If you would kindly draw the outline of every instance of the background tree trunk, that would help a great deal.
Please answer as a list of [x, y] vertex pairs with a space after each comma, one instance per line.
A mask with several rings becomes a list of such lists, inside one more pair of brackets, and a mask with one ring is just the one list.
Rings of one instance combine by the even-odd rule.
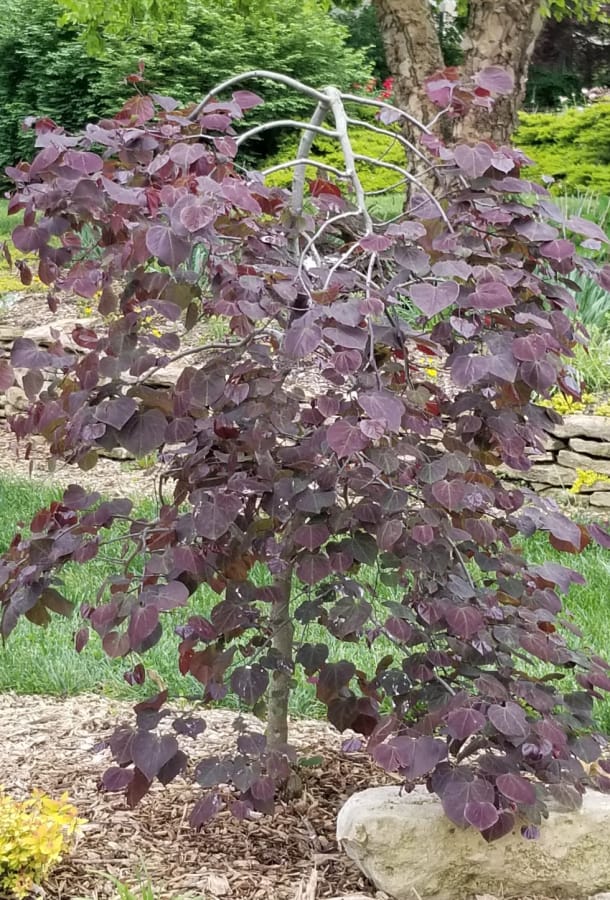
[[395, 80], [394, 87], [397, 105], [402, 107], [425, 124], [432, 119], [438, 110], [428, 99], [423, 88], [424, 79], [444, 66], [441, 47], [429, 0], [375, 0], [379, 25], [385, 49], [387, 64]]
[[[511, 69], [515, 78], [515, 92], [512, 96], [499, 98], [491, 112], [483, 109], [472, 110], [464, 119], [450, 123], [445, 119], [440, 127], [444, 137], [454, 140], [490, 140], [497, 143], [507, 143], [517, 123], [517, 112], [523, 100], [529, 65], [543, 22], [540, 12], [540, 0], [470, 0], [468, 25], [464, 36], [464, 73], [469, 77], [485, 66], [496, 65]], [[389, 68], [395, 79], [396, 103], [426, 124], [439, 110], [425, 97], [424, 80], [445, 65], [430, 0], [374, 0]]]
[[[266, 733], [268, 745], [271, 748], [287, 743], [288, 735], [288, 708], [292, 673], [288, 668], [273, 672], [268, 691], [268, 709]], [[272, 631], [272, 647], [285, 659], [290, 663], [293, 658], [293, 644], [294, 630], [290, 610], [290, 601], [292, 581], [292, 568], [280, 578], [281, 598], [273, 603], [270, 616], [270, 623]]]
[[464, 140], [490, 140], [498, 144], [507, 143], [517, 125], [517, 115], [524, 99], [529, 66], [537, 39], [542, 29], [543, 21], [540, 11], [540, 0], [471, 0], [467, 27], [463, 42], [465, 56], [464, 73], [470, 77], [484, 67], [493, 65], [512, 70], [515, 80], [515, 90], [511, 95], [498, 98], [491, 112], [475, 108], [466, 117], [457, 121], [454, 130], [454, 138]]

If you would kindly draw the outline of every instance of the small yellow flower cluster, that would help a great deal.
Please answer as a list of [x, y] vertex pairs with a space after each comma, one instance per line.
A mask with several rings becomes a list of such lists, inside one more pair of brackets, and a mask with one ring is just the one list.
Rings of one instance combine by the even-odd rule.
[[434, 367], [435, 361], [433, 357], [428, 357], [426, 361], [427, 367], [425, 370], [426, 375], [431, 379], [434, 380], [438, 377], [438, 370]]
[[558, 414], [563, 415], [570, 414], [584, 411], [589, 405], [595, 401], [595, 397], [593, 394], [583, 393], [580, 401], [574, 400], [571, 396], [566, 395], [561, 392], [556, 392], [550, 400], [539, 400], [539, 405], [554, 409]]
[[594, 414], [601, 416], [610, 417], [610, 402], [605, 402], [598, 405], [594, 408]]
[[54, 800], [39, 791], [34, 791], [31, 797], [22, 801], [15, 800], [0, 788], [0, 895], [5, 891], [17, 898], [25, 898], [35, 885], [39, 885], [52, 867], [69, 847], [80, 826], [85, 821], [78, 818], [76, 808], [67, 801], [67, 795], [63, 795], [60, 800]]
[[576, 478], [573, 484], [570, 488], [569, 493], [574, 494], [578, 494], [583, 487], [591, 487], [599, 482], [610, 483], [610, 476], [598, 473], [592, 470], [576, 469]]

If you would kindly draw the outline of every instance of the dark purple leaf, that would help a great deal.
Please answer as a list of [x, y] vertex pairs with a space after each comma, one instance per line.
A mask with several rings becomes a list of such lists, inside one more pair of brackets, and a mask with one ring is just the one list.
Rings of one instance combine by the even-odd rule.
[[484, 619], [480, 611], [471, 606], [466, 606], [462, 607], [450, 607], [445, 613], [445, 617], [449, 627], [452, 632], [460, 637], [467, 639], [472, 638], [480, 630], [484, 623]]
[[488, 712], [488, 716], [490, 721], [498, 731], [507, 736], [513, 738], [525, 738], [529, 732], [529, 727], [527, 723], [525, 714], [521, 707], [512, 702], [508, 702], [504, 706], [496, 705], [490, 705]]
[[175, 268], [188, 259], [191, 251], [191, 246], [189, 242], [176, 235], [171, 228], [160, 225], [155, 225], [148, 230], [146, 236], [146, 244], [149, 251], [164, 265]]
[[367, 447], [369, 442], [359, 428], [344, 420], [339, 420], [331, 425], [327, 430], [326, 436], [327, 442], [331, 450], [335, 452], [339, 458], [347, 457], [362, 450]]
[[318, 324], [303, 317], [297, 320], [285, 334], [283, 349], [287, 356], [296, 359], [300, 359], [310, 355], [320, 346], [323, 336], [322, 330]]
[[487, 281], [479, 284], [475, 290], [468, 298], [468, 304], [476, 309], [485, 311], [498, 309], [514, 305], [515, 301], [511, 292], [504, 283], [495, 281]]
[[231, 494], [217, 493], [213, 497], [202, 499], [197, 506], [194, 519], [197, 533], [211, 540], [216, 540], [226, 533], [235, 520], [242, 507], [242, 502], [240, 498]]
[[324, 644], [319, 643], [315, 644], [311, 644], [307, 643], [300, 647], [296, 655], [296, 663], [302, 665], [308, 677], [314, 674], [324, 665], [328, 655], [328, 647]]
[[473, 178], [478, 178], [484, 175], [490, 167], [492, 163], [492, 149], [488, 144], [482, 143], [478, 143], [474, 146], [464, 145], [458, 145], [454, 151], [454, 157], [457, 164], [467, 175]]
[[132, 610], [128, 629], [128, 633], [131, 649], [138, 650], [144, 642], [155, 630], [159, 622], [159, 614], [158, 609], [154, 606], [137, 606]]
[[457, 301], [459, 294], [459, 286], [453, 281], [442, 282], [436, 286], [428, 283], [412, 285], [409, 291], [409, 295], [415, 306], [419, 309], [429, 318], [433, 317], [446, 309]]
[[96, 407], [95, 411], [95, 415], [98, 420], [107, 424], [118, 430], [122, 429], [136, 411], [138, 406], [133, 398], [127, 397], [122, 397], [114, 400], [105, 400]]
[[471, 708], [460, 708], [449, 713], [446, 719], [447, 730], [452, 737], [457, 740], [463, 740], [480, 731], [485, 727], [487, 721], [485, 716], [480, 712]]
[[130, 768], [111, 767], [105, 771], [102, 777], [102, 784], [105, 790], [111, 792], [117, 792], [122, 791], [130, 784], [134, 777], [134, 770]]
[[178, 718], [173, 721], [172, 726], [177, 733], [193, 738], [194, 738], [201, 734], [205, 731], [206, 727], [205, 721], [199, 718], [187, 716], [183, 718]]
[[491, 802], [469, 801], [464, 808], [464, 817], [467, 823], [480, 831], [485, 831], [490, 829], [497, 823], [499, 816], [498, 810]]
[[501, 793], [510, 800], [517, 804], [531, 806], [535, 804], [536, 800], [536, 793], [534, 785], [521, 776], [514, 774], [506, 774], [499, 776], [496, 780], [496, 784]]
[[164, 440], [167, 421], [165, 416], [159, 409], [150, 409], [142, 413], [136, 413], [119, 432], [117, 436], [121, 445], [137, 458], [143, 458], [161, 446]]
[[313, 551], [323, 545], [330, 537], [330, 531], [326, 525], [322, 524], [308, 524], [302, 526], [295, 531], [294, 536], [294, 540], [298, 545], [306, 547], [308, 550]]
[[514, 830], [515, 824], [515, 818], [513, 814], [505, 810], [501, 810], [497, 822], [489, 829], [482, 832], [482, 835], [487, 842], [491, 842], [499, 839], [509, 834]]
[[378, 392], [362, 395], [357, 399], [363, 410], [373, 419], [380, 420], [384, 422], [389, 430], [393, 432], [399, 432], [401, 428], [401, 422], [405, 410], [403, 402], [400, 399], [389, 392]]
[[236, 668], [231, 675], [231, 686], [233, 691], [250, 706], [254, 706], [256, 702], [266, 691], [269, 681], [269, 676], [267, 671], [260, 665], [257, 663]]
[[443, 808], [448, 818], [460, 827], [466, 827], [469, 823], [465, 814], [466, 806], [470, 803], [486, 803], [493, 804], [494, 798], [494, 788], [489, 782], [479, 778], [474, 778], [467, 773], [463, 773], [458, 770], [453, 770], [436, 786], [433, 780], [433, 788], [440, 796]]
[[167, 735], [160, 738], [148, 731], [140, 731], [135, 736], [131, 745], [131, 750], [133, 762], [149, 781], [153, 779], [167, 762], [178, 752], [178, 745], [176, 740], [172, 735]]
[[189, 821], [191, 827], [197, 830], [213, 818], [223, 808], [224, 804], [220, 796], [215, 791], [207, 794], [195, 804], [191, 813]]

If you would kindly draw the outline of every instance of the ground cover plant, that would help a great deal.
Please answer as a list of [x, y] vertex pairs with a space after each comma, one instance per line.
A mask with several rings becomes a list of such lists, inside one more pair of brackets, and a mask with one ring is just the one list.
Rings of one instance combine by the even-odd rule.
[[[108, 501], [75, 485], [33, 517], [30, 533], [16, 534], [0, 564], [1, 632], [9, 641], [22, 616], [39, 625], [73, 609], [61, 579], [62, 567], [111, 556], [120, 567], [85, 605], [75, 644], [82, 650], [92, 628], [111, 658], [130, 660], [127, 680], [148, 683], [145, 665], [134, 660], [161, 641], [164, 617], [184, 608], [203, 584], [218, 596], [208, 616], [186, 614], [179, 627], [178, 669], [198, 681], [203, 704], [232, 694], [267, 720], [266, 734], [237, 729], [235, 758], [200, 760], [194, 775], [205, 791], [190, 819], [199, 828], [225, 804], [238, 819], [273, 810], [274, 791], [290, 772], [286, 717], [294, 669], [303, 670], [336, 728], [356, 731], [378, 765], [401, 774], [407, 786], [425, 780], [455, 824], [475, 827], [490, 841], [520, 825], [534, 837], [552, 796], [575, 809], [586, 786], [607, 789], [601, 738], [592, 717], [593, 701], [610, 688], [607, 662], [565, 639], [575, 628], [559, 600], [581, 576], [554, 561], [527, 562], [520, 540], [542, 531], [556, 550], [578, 554], [594, 540], [607, 549], [610, 537], [600, 525], [573, 524], [553, 503], [501, 484], [497, 464], [528, 469], [527, 449], [540, 446], [556, 415], [536, 402], [557, 387], [579, 397], [569, 360], [581, 334], [567, 314], [574, 298], [563, 282], [576, 269], [597, 270], [560, 231], [606, 242], [600, 227], [550, 206], [543, 190], [519, 177], [523, 154], [486, 145], [446, 147], [424, 127], [410, 154], [440, 179], [443, 202], [409, 169], [396, 172], [410, 187], [410, 207], [394, 222], [373, 224], [358, 176], [340, 91], [316, 91], [282, 76], [268, 76], [308, 96], [317, 109], [301, 143], [292, 193], [266, 186], [260, 173], [243, 171], [237, 154], [248, 133], [236, 136], [232, 125], [261, 100], [235, 81], [220, 85], [193, 110], [166, 98], [137, 95], [116, 115], [72, 137], [46, 119], [36, 124], [38, 152], [33, 161], [8, 170], [18, 187], [9, 208], [24, 215], [12, 238], [17, 250], [38, 256], [37, 273], [55, 310], [65, 290], [95, 301], [106, 325], [73, 328], [71, 349], [58, 338], [47, 350], [21, 338], [0, 370], [3, 389], [19, 377], [32, 408], [10, 420], [17, 437], [44, 436], [51, 455], [87, 470], [96, 466], [97, 448], [125, 447], [138, 457], [158, 451], [166, 467], [157, 510], [141, 514], [127, 497]], [[165, 689], [136, 706], [136, 723], [119, 729], [108, 743], [115, 761], [102, 782], [136, 804], [156, 777], [165, 784], [185, 769], [187, 737], [206, 728], [200, 718], [177, 716], [172, 727], [185, 741], [157, 729], [167, 715]], [[452, 115], [510, 89], [510, 78], [494, 68], [461, 85], [448, 70], [429, 82], [431, 98]], [[341, 642], [393, 646], [373, 670], [330, 655], [326, 641], [294, 641], [294, 622], [319, 625]], [[307, 149], [328, 116], [343, 152], [344, 168], [321, 172], [303, 194]], [[185, 349], [170, 324], [214, 315], [227, 319], [226, 338]], [[186, 366], [169, 386], [151, 388], [144, 377], [179, 361]], [[449, 378], [431, 380], [415, 354], [422, 351], [437, 358]], [[384, 101], [373, 101], [382, 127], [404, 115]], [[167, 329], [148, 328], [151, 314], [167, 320]], [[271, 574], [266, 584], [253, 577], [259, 564]], [[33, 276], [30, 264], [21, 262], [24, 283]], [[608, 287], [608, 266], [595, 275]], [[410, 306], [409, 322], [396, 312]]]

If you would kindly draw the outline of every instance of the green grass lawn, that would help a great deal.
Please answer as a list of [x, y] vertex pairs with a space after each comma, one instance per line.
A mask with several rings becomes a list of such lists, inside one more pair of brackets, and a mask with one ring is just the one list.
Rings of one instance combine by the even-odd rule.
[[[75, 614], [70, 620], [54, 616], [48, 628], [44, 629], [22, 620], [4, 646], [0, 645], [0, 691], [11, 690], [25, 694], [71, 695], [83, 692], [98, 692], [116, 698], [130, 699], [150, 692], [150, 685], [134, 689], [125, 682], [123, 673], [132, 666], [129, 661], [108, 659], [95, 632], [80, 655], [73, 650], [73, 636], [81, 624], [77, 606], [84, 602], [92, 602], [102, 581], [113, 569], [112, 560], [98, 559], [84, 566], [67, 565], [62, 573], [64, 594], [75, 602]], [[543, 535], [526, 541], [527, 556], [533, 561], [557, 560], [580, 571], [587, 580], [586, 586], [573, 588], [567, 605], [584, 634], [582, 644], [604, 656], [610, 647], [610, 554], [596, 546], [591, 546], [579, 557], [560, 554], [551, 548]], [[0, 481], [0, 552], [4, 552], [20, 522], [28, 522], [37, 510], [58, 495], [49, 489], [22, 482]], [[201, 695], [201, 686], [192, 676], [182, 677], [177, 670], [177, 646], [179, 639], [173, 632], [172, 625], [186, 621], [187, 611], [180, 609], [165, 615], [163, 636], [159, 644], [148, 652], [143, 659], [147, 667], [156, 671], [173, 695], [196, 698]], [[330, 642], [330, 659], [348, 658], [365, 671], [370, 671], [392, 646], [380, 640], [370, 649], [364, 646], [336, 641], [316, 626], [309, 625], [306, 639]], [[299, 677], [292, 698], [293, 714], [313, 716], [321, 714], [323, 709], [315, 699], [313, 686]], [[207, 614], [219, 597], [209, 589], [199, 591], [190, 599], [189, 613]], [[610, 731], [610, 700], [599, 705], [598, 715], [602, 726]], [[257, 581], [264, 582], [266, 574], [262, 568], [254, 574]]]
[[9, 216], [7, 212], [8, 202], [5, 198], [0, 198], [0, 242], [7, 240], [10, 236], [13, 229], [19, 224], [20, 214]]

